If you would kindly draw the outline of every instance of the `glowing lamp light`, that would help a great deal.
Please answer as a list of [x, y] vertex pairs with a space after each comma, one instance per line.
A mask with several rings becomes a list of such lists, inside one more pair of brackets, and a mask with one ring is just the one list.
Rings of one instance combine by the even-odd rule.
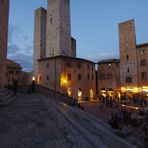
[[35, 81], [35, 76], [34, 77], [33, 75], [32, 80]]
[[66, 78], [64, 81], [65, 85], [67, 82]]

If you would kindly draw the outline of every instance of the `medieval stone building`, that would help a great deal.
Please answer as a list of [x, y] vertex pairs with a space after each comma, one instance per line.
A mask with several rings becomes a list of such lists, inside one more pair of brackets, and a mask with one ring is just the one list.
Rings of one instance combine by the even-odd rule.
[[38, 8], [35, 12], [35, 22], [34, 45], [34, 75], [36, 78], [36, 82], [41, 85], [58, 92], [65, 93], [76, 98], [80, 100], [86, 99], [93, 99], [96, 93], [95, 63], [88, 60], [82, 59], [76, 57], [76, 41], [71, 35], [70, 11], [70, 0], [48, 0], [48, 7], [46, 11], [44, 8]]

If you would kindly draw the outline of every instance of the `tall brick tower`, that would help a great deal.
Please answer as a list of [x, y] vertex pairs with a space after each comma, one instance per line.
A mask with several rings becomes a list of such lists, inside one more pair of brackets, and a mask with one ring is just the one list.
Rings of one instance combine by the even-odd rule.
[[46, 57], [61, 55], [71, 56], [71, 32], [70, 15], [70, 0], [48, 0], [47, 20], [47, 26], [46, 43]]
[[33, 57], [34, 61], [33, 65], [34, 67], [34, 77], [35, 75], [37, 79], [38, 71], [38, 61], [36, 60], [41, 59], [46, 57], [46, 21], [47, 11], [43, 8], [42, 7], [37, 9], [36, 8], [35, 15], [34, 31], [34, 58]]
[[120, 64], [121, 86], [123, 87], [127, 87], [131, 88], [139, 86], [138, 85], [138, 76], [137, 59], [136, 41], [135, 29], [135, 25], [134, 20], [130, 20], [119, 24], [119, 37], [120, 55]]
[[9, 0], [0, 0], [0, 86], [4, 86], [5, 84], [6, 74], [6, 70], [5, 63], [7, 55], [7, 45], [8, 31], [8, 27], [9, 11]]

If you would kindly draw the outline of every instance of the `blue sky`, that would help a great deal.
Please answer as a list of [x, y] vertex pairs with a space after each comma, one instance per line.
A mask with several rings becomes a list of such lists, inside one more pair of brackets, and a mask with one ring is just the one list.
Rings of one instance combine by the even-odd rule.
[[[103, 59], [114, 58], [119, 58], [118, 30], [118, 23], [134, 18], [135, 20], [136, 31], [137, 39], [137, 44], [148, 42], [148, 10], [147, 8], [148, 4], [148, 0], [71, 0], [71, 27], [72, 35], [77, 41], [77, 56], [82, 58], [86, 58], [93, 61], [98, 61]], [[24, 70], [29, 71], [32, 69], [32, 56], [33, 50], [34, 18], [34, 10], [40, 6], [47, 7], [46, 0], [11, 0], [10, 6], [9, 31], [9, 43], [8, 58], [12, 59], [21, 64]]]

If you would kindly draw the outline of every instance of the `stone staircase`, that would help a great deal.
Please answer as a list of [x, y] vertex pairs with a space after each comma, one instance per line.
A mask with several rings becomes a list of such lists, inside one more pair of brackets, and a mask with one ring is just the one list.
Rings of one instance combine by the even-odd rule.
[[9, 104], [20, 96], [20, 93], [19, 93], [15, 96], [12, 90], [10, 90], [6, 88], [0, 88], [0, 106], [5, 106]]

